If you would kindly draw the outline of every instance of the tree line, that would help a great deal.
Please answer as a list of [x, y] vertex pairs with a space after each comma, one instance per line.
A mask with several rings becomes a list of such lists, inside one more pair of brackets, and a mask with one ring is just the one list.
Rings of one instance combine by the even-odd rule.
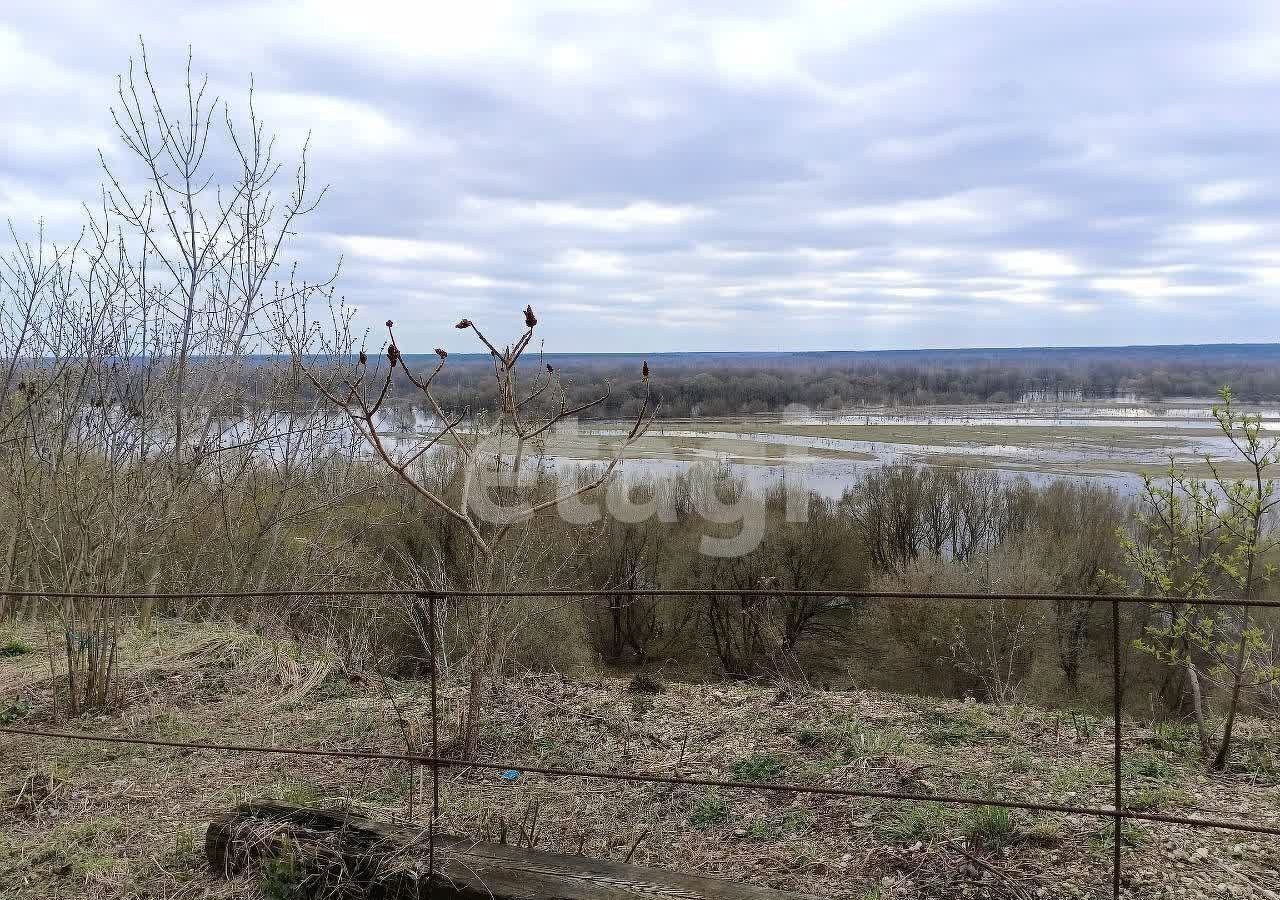
[[[1236, 355], [1205, 348], [1195, 355], [1139, 351], [1126, 358], [1120, 351], [1100, 359], [1077, 359], [1028, 349], [1015, 361], [976, 361], [943, 353], [924, 362], [903, 363], [893, 359], [850, 362], [847, 355], [805, 357], [783, 365], [770, 353], [751, 364], [753, 354], [666, 354], [655, 363], [650, 393], [666, 418], [719, 417], [782, 412], [795, 405], [825, 412], [865, 406], [898, 406], [1012, 403], [1025, 401], [1060, 402], [1125, 399], [1156, 403], [1175, 397], [1213, 398], [1224, 384], [1231, 384], [1238, 398], [1249, 403], [1280, 400], [1280, 359], [1266, 352]], [[527, 362], [529, 370], [552, 362], [561, 376], [571, 404], [578, 405], [604, 398], [582, 414], [584, 418], [631, 418], [641, 408], [645, 396], [631, 383], [642, 359], [563, 354]], [[480, 410], [491, 408], [497, 397], [488, 369], [491, 361], [462, 357], [436, 381], [436, 391], [449, 408]], [[393, 388], [393, 397], [415, 403], [410, 385]], [[411, 364], [422, 360], [410, 354], [406, 359]]]

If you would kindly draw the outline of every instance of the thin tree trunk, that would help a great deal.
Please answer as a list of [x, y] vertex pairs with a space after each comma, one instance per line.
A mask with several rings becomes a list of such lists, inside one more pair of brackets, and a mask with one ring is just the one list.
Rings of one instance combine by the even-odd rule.
[[1247, 651], [1247, 637], [1251, 615], [1246, 611], [1241, 626], [1241, 632], [1233, 667], [1233, 686], [1223, 730], [1223, 736], [1212, 765], [1213, 771], [1220, 771], [1225, 768], [1233, 735], [1234, 722], [1242, 691], [1244, 676], [1244, 664]]
[[473, 759], [477, 756], [479, 737], [479, 727], [483, 697], [483, 682], [491, 664], [492, 618], [488, 610], [481, 610], [481, 628], [477, 638], [471, 661], [463, 739], [463, 758], [467, 760]]
[[1198, 672], [1193, 661], [1188, 656], [1185, 668], [1188, 684], [1191, 694], [1196, 724], [1203, 757], [1207, 760], [1213, 753], [1212, 742], [1208, 731], [1204, 713], [1204, 706], [1202, 692]]
[[[16, 521], [10, 535], [5, 560], [4, 577], [0, 585], [6, 592], [15, 590], [14, 579], [17, 547], [18, 527]], [[0, 597], [0, 620], [12, 616], [16, 618], [19, 605], [19, 598], [7, 596]]]

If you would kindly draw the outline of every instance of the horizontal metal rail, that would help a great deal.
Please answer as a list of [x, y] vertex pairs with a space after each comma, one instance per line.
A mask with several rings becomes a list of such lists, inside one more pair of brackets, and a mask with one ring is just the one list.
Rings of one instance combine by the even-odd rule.
[[[0, 733], [47, 739], [111, 743], [239, 753], [256, 753], [407, 762], [434, 768], [515, 771], [552, 777], [571, 777], [642, 783], [778, 792], [840, 797], [992, 807], [1112, 819], [1118, 814], [1115, 808], [1015, 801], [945, 794], [930, 794], [812, 785], [696, 778], [640, 772], [616, 772], [541, 766], [518, 761], [469, 761], [418, 754], [372, 750], [346, 750], [278, 745], [233, 744], [30, 729], [0, 726]], [[1176, 816], [1122, 809], [1123, 818], [1197, 827], [1280, 836], [1280, 827], [1232, 820]]]
[[647, 597], [683, 597], [783, 599], [789, 598], [910, 600], [915, 599], [986, 602], [1022, 601], [1090, 602], [1132, 604], [1164, 604], [1222, 607], [1280, 608], [1280, 600], [1237, 598], [1056, 593], [956, 592], [846, 590], [730, 589], [613, 589], [498, 591], [407, 589], [370, 589], [296, 590], [236, 592], [114, 593], [36, 591], [0, 591], [0, 597], [37, 599], [92, 600], [191, 600], [374, 597], [426, 597], [470, 599]]

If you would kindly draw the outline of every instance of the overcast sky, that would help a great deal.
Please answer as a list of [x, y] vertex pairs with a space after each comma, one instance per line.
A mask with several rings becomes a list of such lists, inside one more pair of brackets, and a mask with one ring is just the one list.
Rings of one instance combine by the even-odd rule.
[[395, 318], [406, 349], [430, 349], [460, 316], [516, 328], [526, 302], [538, 310], [551, 351], [750, 350], [1276, 341], [1280, 326], [1280, 3], [890, 1], [886, 2], [513, 3], [298, 0], [285, 3], [4, 1], [0, 25], [0, 214], [28, 233], [41, 216], [55, 234], [74, 232], [79, 206], [98, 192], [97, 150], [121, 156], [108, 113], [115, 79], [145, 36], [156, 72], [179, 88], [188, 43], [214, 88], [239, 113], [253, 72], [259, 109], [289, 147], [311, 129], [313, 171], [331, 190], [293, 249], [307, 266], [343, 258], [340, 291], [372, 322]]

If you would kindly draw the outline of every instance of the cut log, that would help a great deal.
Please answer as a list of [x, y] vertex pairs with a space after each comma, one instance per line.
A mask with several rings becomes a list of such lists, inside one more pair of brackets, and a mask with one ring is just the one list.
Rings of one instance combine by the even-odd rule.
[[471, 841], [454, 836], [437, 835], [434, 885], [428, 886], [428, 837], [425, 829], [405, 824], [382, 823], [348, 810], [312, 810], [266, 801], [244, 804], [208, 825], [205, 851], [212, 870], [224, 877], [258, 871], [275, 881], [276, 893], [291, 897], [364, 898], [371, 900], [561, 900], [626, 900], [668, 898], [679, 900], [816, 900], [803, 895], [654, 868]]

